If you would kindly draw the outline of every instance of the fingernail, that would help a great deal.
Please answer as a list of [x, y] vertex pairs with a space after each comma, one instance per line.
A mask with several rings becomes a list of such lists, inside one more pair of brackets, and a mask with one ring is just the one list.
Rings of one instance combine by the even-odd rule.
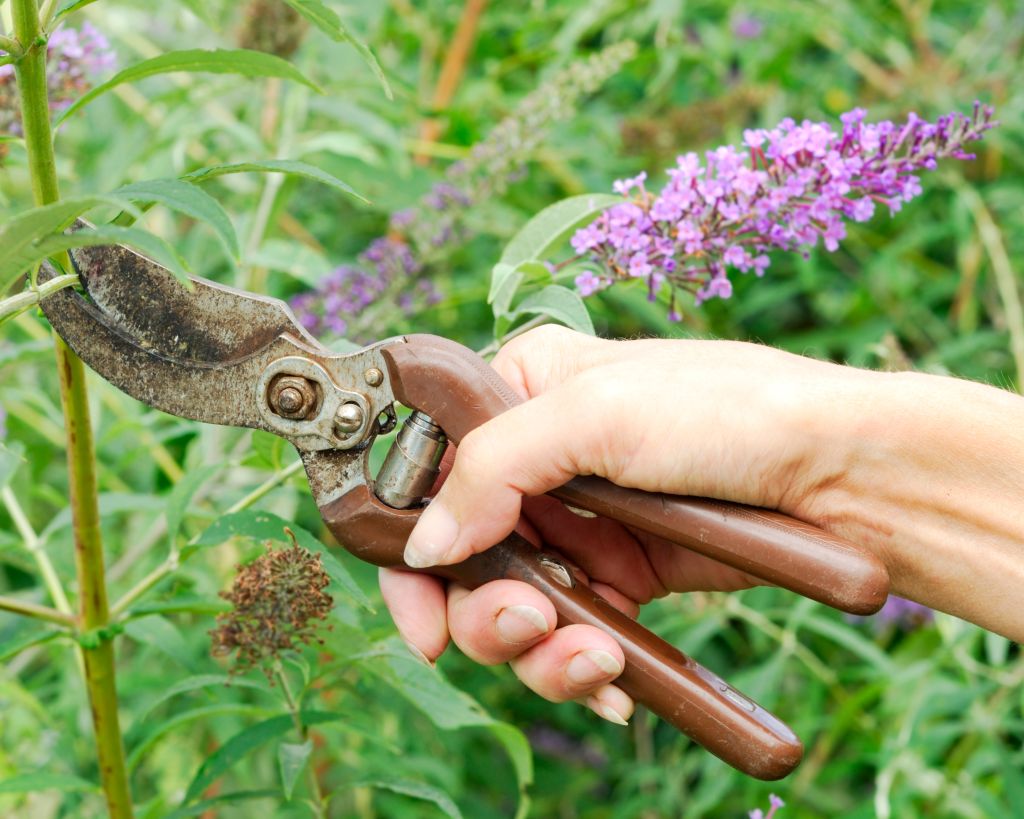
[[586, 703], [587, 707], [604, 719], [612, 723], [623, 726], [628, 726], [628, 721], [612, 707], [593, 696], [587, 698]]
[[514, 605], [502, 609], [497, 616], [495, 623], [498, 634], [505, 642], [512, 644], [520, 644], [536, 638], [548, 632], [549, 628], [547, 621], [542, 613], [536, 608], [526, 605]]
[[404, 554], [404, 563], [413, 568], [427, 568], [435, 565], [442, 560], [454, 544], [459, 530], [458, 523], [452, 514], [441, 503], [433, 502], [424, 510], [408, 539]]
[[423, 652], [409, 641], [404, 641], [410, 653], [419, 661], [431, 668], [435, 668], [435, 663], [430, 660]]
[[602, 650], [585, 650], [575, 655], [566, 666], [566, 675], [570, 681], [578, 685], [589, 685], [619, 675], [622, 671], [621, 664], [610, 654]]

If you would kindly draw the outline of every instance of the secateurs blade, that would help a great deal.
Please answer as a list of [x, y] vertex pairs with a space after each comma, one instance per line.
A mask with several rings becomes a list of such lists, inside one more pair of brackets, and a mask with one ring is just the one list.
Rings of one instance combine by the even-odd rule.
[[[387, 339], [346, 355], [334, 354], [303, 329], [285, 303], [196, 278], [188, 291], [163, 267], [129, 249], [113, 246], [80, 249], [71, 253], [85, 294], [66, 289], [45, 298], [41, 307], [55, 329], [93, 370], [128, 394], [157, 409], [197, 421], [261, 429], [288, 439], [300, 453], [314, 497], [327, 528], [350, 553], [379, 566], [402, 567], [405, 543], [420, 514], [447, 440], [456, 444], [475, 427], [520, 402], [516, 395], [479, 356], [454, 342], [436, 336], [410, 335]], [[577, 579], [572, 566], [553, 550], [539, 550], [515, 534], [490, 549], [459, 564], [428, 570], [472, 588], [502, 577], [528, 582], [552, 599], [560, 624], [585, 623], [602, 628], [621, 644], [627, 663], [616, 685], [732, 766], [760, 779], [786, 776], [801, 760], [802, 744], [786, 725], [702, 666], [621, 613]], [[579, 477], [550, 493], [576, 510], [601, 515], [661, 537], [767, 581], [850, 612], [871, 613], [883, 605], [888, 589], [887, 571], [875, 556], [819, 529], [774, 512], [729, 503], [630, 490], [593, 477]], [[396, 402], [412, 410], [377, 477], [370, 474], [369, 453], [373, 439], [394, 427]], [[56, 274], [44, 267], [43, 279]]]

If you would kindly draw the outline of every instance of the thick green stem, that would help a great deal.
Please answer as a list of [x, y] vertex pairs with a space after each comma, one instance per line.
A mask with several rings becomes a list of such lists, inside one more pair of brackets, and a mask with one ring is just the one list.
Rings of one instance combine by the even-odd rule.
[[[64, 413], [79, 599], [78, 626], [83, 633], [103, 633], [109, 620], [97, 494], [96, 467], [83, 363], [58, 337], [55, 342]], [[35, 204], [49, 204], [60, 199], [49, 114], [46, 78], [46, 44], [41, 32], [37, 0], [12, 0], [11, 5], [16, 38], [27, 50], [14, 66], [21, 100], [22, 122]], [[133, 811], [119, 721], [113, 645], [109, 638], [101, 638], [93, 647], [82, 647], [86, 681], [96, 738], [101, 780], [112, 819], [130, 819]]]

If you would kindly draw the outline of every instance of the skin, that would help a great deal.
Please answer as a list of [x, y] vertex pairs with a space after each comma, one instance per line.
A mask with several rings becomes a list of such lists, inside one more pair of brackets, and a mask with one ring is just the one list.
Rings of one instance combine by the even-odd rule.
[[[422, 567], [457, 562], [496, 543], [515, 528], [535, 542], [550, 544], [578, 564], [598, 592], [630, 616], [652, 598], [688, 590], [735, 590], [757, 584], [756, 579], [704, 557], [605, 519], [581, 519], [543, 494], [577, 475], [599, 475], [625, 487], [723, 499], [779, 510], [856, 542], [879, 556], [889, 569], [894, 593], [967, 619], [1016, 641], [1024, 640], [1024, 606], [1019, 606], [1019, 590], [1024, 587], [1024, 397], [954, 378], [914, 373], [879, 373], [813, 360], [763, 346], [736, 342], [673, 340], [608, 341], [545, 326], [513, 340], [496, 357], [492, 366], [528, 401], [473, 431], [446, 462], [446, 478], [406, 545], [406, 563]], [[624, 663], [618, 644], [598, 629], [577, 625], [557, 629], [554, 608], [540, 592], [516, 581], [497, 581], [472, 591], [420, 574], [382, 569], [381, 591], [398, 628], [415, 653], [434, 661], [452, 639], [470, 658], [489, 665], [508, 662], [524, 684], [551, 701], [579, 700], [606, 719], [624, 724], [634, 710], [630, 698], [613, 684]]]

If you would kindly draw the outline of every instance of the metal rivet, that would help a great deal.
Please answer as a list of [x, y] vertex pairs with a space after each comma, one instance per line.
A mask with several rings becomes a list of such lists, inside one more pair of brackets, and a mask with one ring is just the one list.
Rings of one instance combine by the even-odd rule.
[[300, 410], [303, 403], [303, 397], [300, 391], [293, 387], [288, 387], [280, 391], [277, 397], [277, 402], [280, 409], [283, 413], [292, 414]]
[[358, 404], [350, 402], [342, 405], [336, 412], [334, 420], [334, 433], [340, 437], [345, 437], [357, 431], [362, 427], [364, 420], [364, 413], [362, 409]]
[[364, 374], [364, 379], [369, 386], [375, 387], [380, 385], [383, 381], [383, 374], [381, 370], [374, 367], [366, 370]]
[[538, 558], [541, 565], [552, 579], [559, 584], [568, 588], [573, 588], [575, 585], [575, 581], [569, 569], [560, 562], [548, 556], [542, 555]]
[[302, 420], [311, 417], [315, 412], [319, 402], [316, 384], [306, 378], [286, 374], [277, 377], [271, 382], [267, 397], [267, 402], [274, 413], [284, 418], [294, 420]]

